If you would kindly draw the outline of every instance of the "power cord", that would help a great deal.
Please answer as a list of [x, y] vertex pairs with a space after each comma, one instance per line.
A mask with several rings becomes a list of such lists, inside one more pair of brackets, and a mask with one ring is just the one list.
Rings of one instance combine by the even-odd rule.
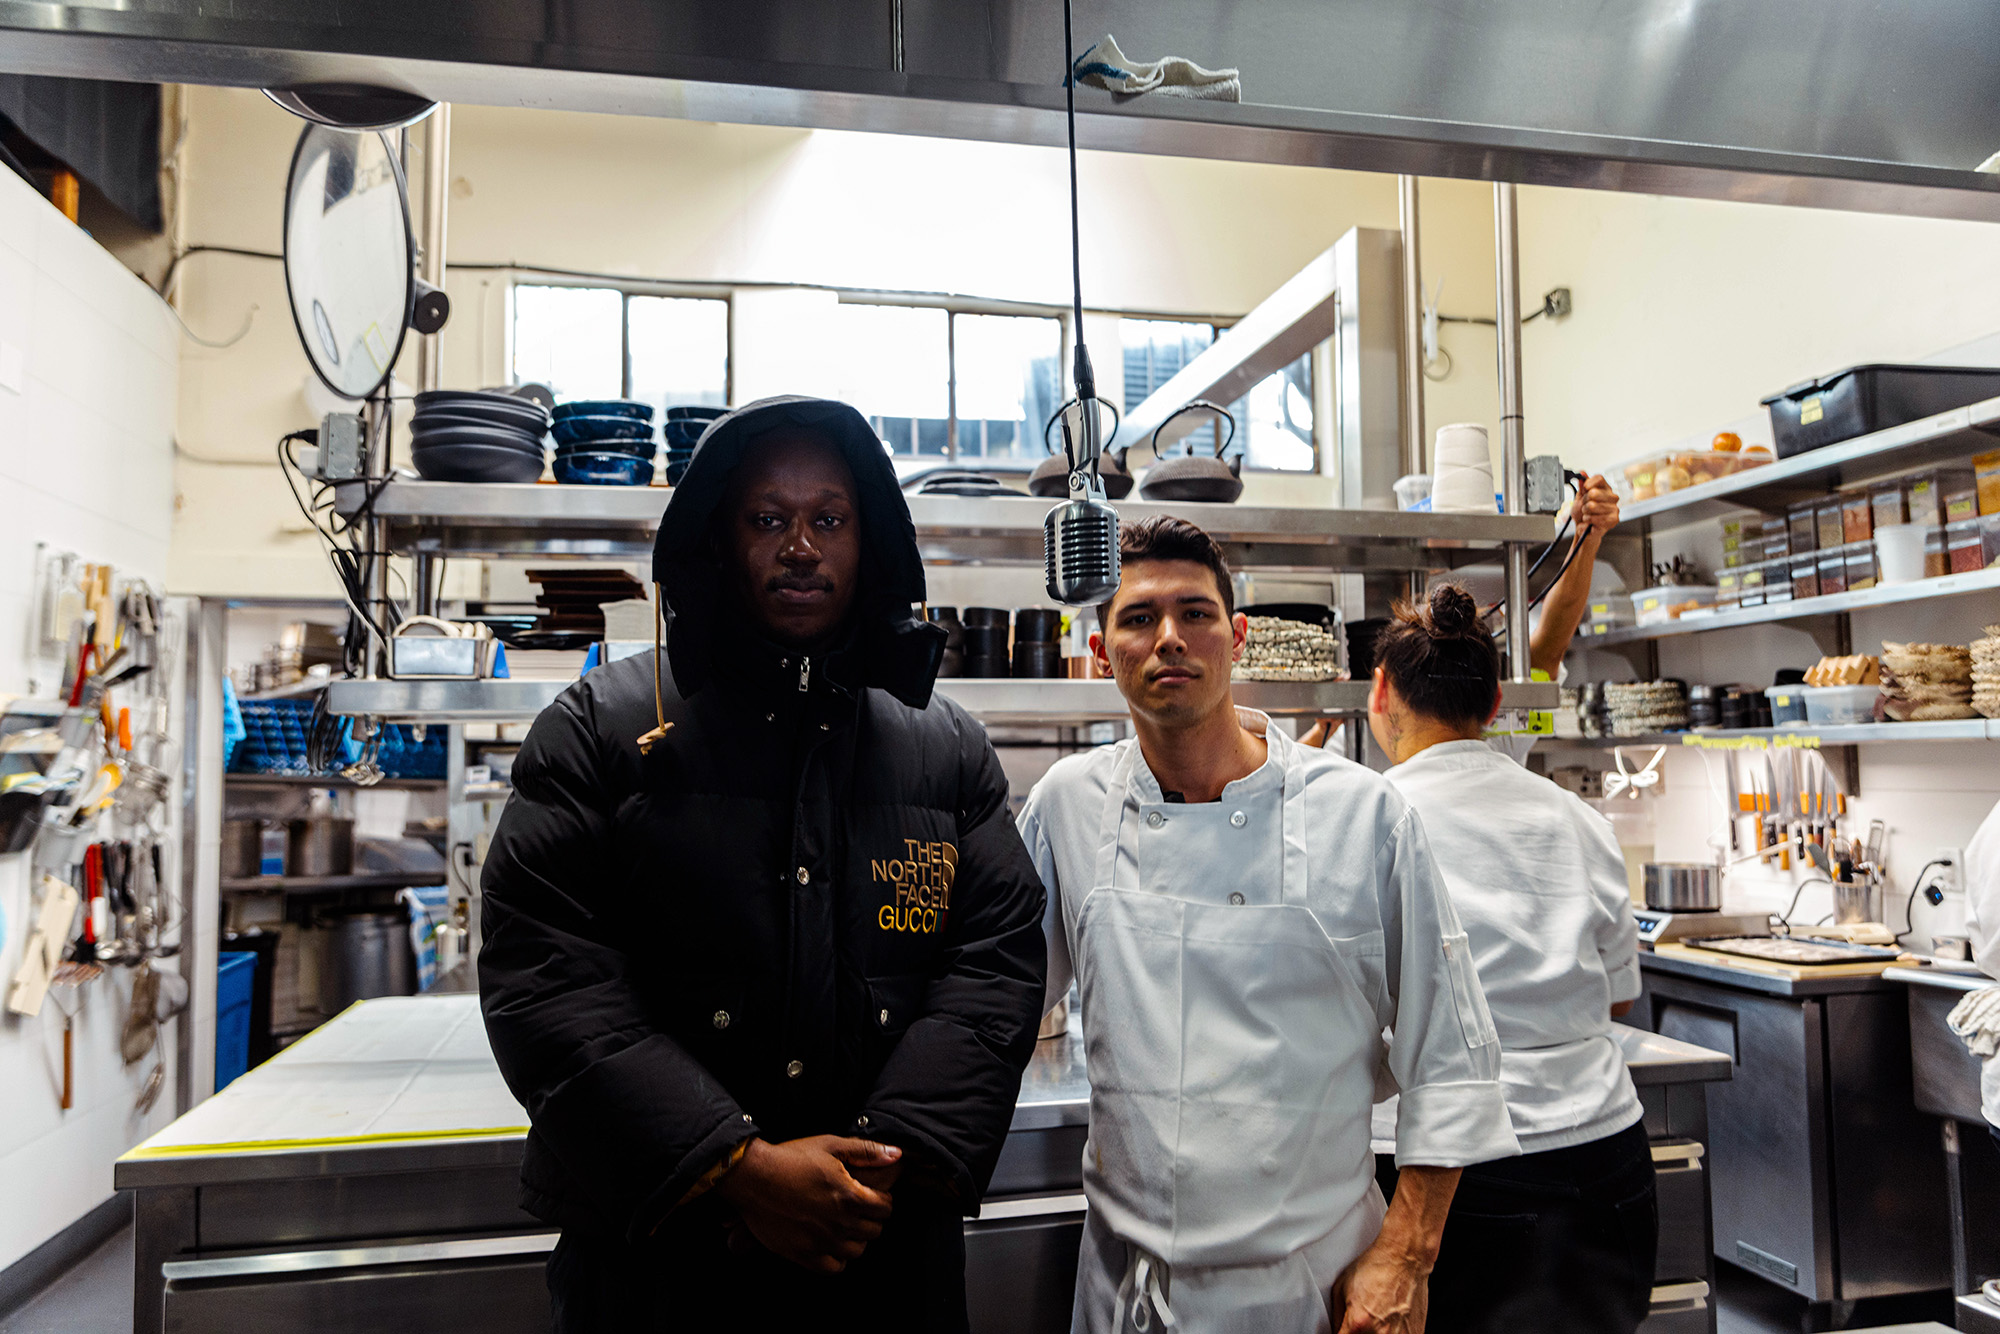
[[1793, 925], [1790, 919], [1797, 907], [1804, 887], [1809, 884], [1826, 884], [1830, 889], [1834, 886], [1830, 878], [1819, 876], [1803, 878], [1795, 888], [1794, 894], [1787, 908], [1780, 918], [1789, 932]]
[[1902, 932], [1896, 934], [1894, 939], [1899, 943], [1914, 931], [1913, 916], [1914, 903], [1917, 895], [1925, 886], [1925, 878], [1933, 868], [1950, 868], [1954, 863], [1950, 858], [1937, 858], [1928, 862], [1922, 867], [1913, 881], [1911, 890], [1906, 900], [1905, 915], [1906, 926]]

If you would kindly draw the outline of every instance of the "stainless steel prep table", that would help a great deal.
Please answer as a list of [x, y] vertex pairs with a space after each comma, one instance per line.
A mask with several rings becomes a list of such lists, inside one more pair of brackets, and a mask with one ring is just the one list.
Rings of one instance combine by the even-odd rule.
[[1884, 971], [1884, 981], [1907, 986], [1914, 1103], [1919, 1111], [1938, 1118], [1950, 1215], [1953, 1288], [1957, 1294], [1973, 1293], [1986, 1281], [2000, 1275], [2000, 1181], [2000, 1155], [1982, 1112], [1980, 1081], [1983, 1064], [1947, 1026], [1946, 1016], [1968, 992], [1999, 984], [1984, 975], [1921, 967], [1898, 967]]
[[1875, 975], [1785, 977], [1733, 966], [1720, 955], [1712, 962], [1641, 951], [1644, 989], [1631, 1018], [1638, 1025], [1730, 1054], [1735, 1077], [1707, 1091], [1715, 1255], [1808, 1298], [1816, 1327], [1837, 1327], [1860, 1298], [1943, 1289], [1950, 1285], [1948, 1216], [1938, 1135], [1912, 1102], [1908, 1025], [1902, 988]]
[[[518, 1207], [518, 1172], [528, 1118], [502, 1082], [487, 1044], [476, 995], [433, 995], [361, 1002], [204, 1103], [117, 1161], [114, 1185], [135, 1192], [135, 1331], [287, 1327], [369, 1332], [470, 1327], [501, 1334], [549, 1328], [543, 1268], [556, 1234]], [[1079, 1039], [1073, 1034], [1039, 1043], [985, 1211], [967, 1227], [969, 1285], [991, 1287], [995, 1311], [1022, 1311], [1024, 1267], [1054, 1264], [1072, 1276], [1082, 1205], [1079, 1164], [1089, 1104]], [[1066, 1328], [1070, 1277], [1047, 1272], [1038, 1288], [1061, 1292], [1061, 1320]]]

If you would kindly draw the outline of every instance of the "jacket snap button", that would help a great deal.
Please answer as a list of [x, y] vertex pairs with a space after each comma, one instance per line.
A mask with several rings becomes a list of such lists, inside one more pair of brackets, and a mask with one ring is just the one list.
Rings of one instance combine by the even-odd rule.
[[793, 1059], [786, 1067], [786, 1073], [788, 1077], [796, 1079], [802, 1075], [804, 1068], [802, 1060]]
[[795, 877], [798, 883], [802, 885], [808, 883], [810, 876], [808, 868], [801, 866], [795, 871]]
[[1157, 829], [1163, 827], [1166, 822], [1166, 817], [1157, 810], [1148, 814], [1146, 822], [1150, 828]]
[[741, 1118], [744, 1123], [754, 1123], [754, 1120], [751, 1114], [744, 1113]]
[[1233, 905], [1243, 905], [1245, 902], [1245, 896], [1240, 892], [1232, 892], [1229, 896], [1229, 902]]
[[767, 723], [775, 721], [775, 712], [768, 712], [765, 719]]
[[830, 723], [823, 722], [819, 725], [821, 731], [830, 731]]
[[1239, 810], [1233, 813], [1230, 818], [1231, 825], [1238, 828], [1242, 828], [1247, 822], [1247, 818], [1244, 812]]
[[857, 1128], [865, 1130], [869, 1128], [871, 1123], [869, 1117], [865, 1115], [857, 1116], [855, 1124]]
[[731, 1024], [731, 1016], [725, 1010], [717, 1010], [712, 1017], [713, 1026], [719, 1030], [725, 1029]]
[[890, 1011], [886, 1008], [882, 1008], [879, 1013], [879, 1022], [885, 1026], [890, 1022]]

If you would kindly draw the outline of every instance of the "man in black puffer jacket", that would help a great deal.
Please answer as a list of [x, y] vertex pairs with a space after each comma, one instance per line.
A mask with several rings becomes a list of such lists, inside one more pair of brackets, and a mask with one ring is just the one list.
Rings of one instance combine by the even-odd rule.
[[522, 1168], [525, 1207], [564, 1230], [549, 1269], [559, 1331], [805, 1328], [948, 1331], [965, 1329], [962, 1216], [976, 1210], [1007, 1132], [1039, 1021], [1044, 973], [1043, 888], [1009, 817], [1006, 780], [981, 726], [955, 704], [931, 696], [944, 635], [910, 617], [925, 582], [910, 515], [879, 441], [852, 407], [789, 397], [740, 408], [709, 427], [664, 515], [653, 572], [673, 613], [667, 650], [598, 668], [541, 714], [522, 748], [483, 878], [482, 1008], [498, 1065], [532, 1120]]

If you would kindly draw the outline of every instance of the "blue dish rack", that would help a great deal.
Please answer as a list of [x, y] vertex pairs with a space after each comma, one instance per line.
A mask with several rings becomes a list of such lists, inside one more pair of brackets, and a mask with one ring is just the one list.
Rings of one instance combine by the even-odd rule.
[[[351, 723], [346, 718], [335, 720], [340, 731], [339, 760], [331, 769], [314, 772], [309, 763], [308, 735], [312, 725], [314, 701], [310, 698], [281, 698], [265, 700], [244, 699], [236, 701], [244, 733], [225, 763], [229, 772], [303, 776], [329, 775], [361, 758], [361, 745], [351, 734]], [[403, 779], [443, 779], [446, 775], [446, 728], [429, 726], [420, 741], [412, 724], [387, 724], [384, 729], [377, 761], [387, 777]]]

